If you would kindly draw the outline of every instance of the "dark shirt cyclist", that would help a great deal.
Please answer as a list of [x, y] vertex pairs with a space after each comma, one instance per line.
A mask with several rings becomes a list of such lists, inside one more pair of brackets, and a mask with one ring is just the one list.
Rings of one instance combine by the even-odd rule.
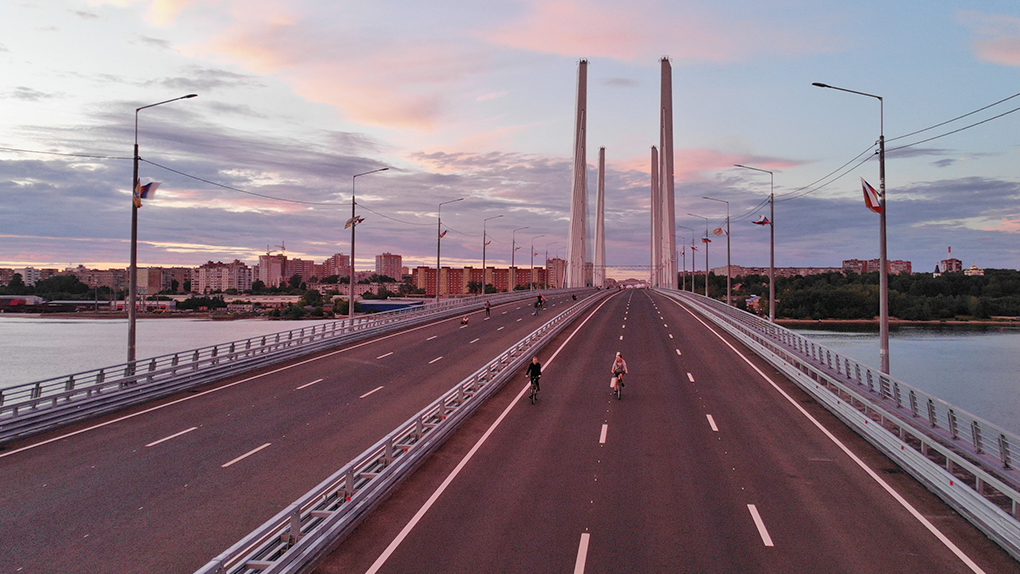
[[541, 376], [541, 364], [537, 357], [534, 357], [526, 372], [527, 376], [529, 376], [532, 384], [535, 386], [535, 390], [539, 391], [539, 380]]

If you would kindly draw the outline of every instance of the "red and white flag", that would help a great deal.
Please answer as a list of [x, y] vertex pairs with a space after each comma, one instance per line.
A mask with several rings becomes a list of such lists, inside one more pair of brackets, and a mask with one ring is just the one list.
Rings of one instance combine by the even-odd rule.
[[876, 213], [882, 213], [884, 209], [880, 201], [879, 196], [876, 190], [862, 178], [861, 179], [863, 192], [866, 205], [870, 210]]

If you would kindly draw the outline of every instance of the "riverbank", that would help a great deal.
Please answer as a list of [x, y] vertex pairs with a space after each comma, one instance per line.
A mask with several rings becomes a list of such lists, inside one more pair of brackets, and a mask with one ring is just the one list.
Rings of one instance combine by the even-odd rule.
[[[1015, 318], [1004, 319], [964, 320], [935, 320], [925, 321], [890, 319], [889, 324], [891, 330], [901, 327], [944, 328], [991, 327], [1006, 327], [1020, 329], [1020, 321]], [[870, 320], [848, 319], [823, 319], [815, 320], [793, 319], [784, 319], [778, 318], [775, 323], [791, 329], [807, 329], [830, 328], [834, 330], [857, 330], [870, 331], [879, 329], [879, 323], [878, 319]]]

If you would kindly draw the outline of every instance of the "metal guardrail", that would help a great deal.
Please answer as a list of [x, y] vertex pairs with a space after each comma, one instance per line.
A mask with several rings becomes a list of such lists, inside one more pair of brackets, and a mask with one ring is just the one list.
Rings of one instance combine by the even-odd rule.
[[[522, 291], [498, 295], [444, 300], [438, 303], [341, 320], [316, 326], [306, 327], [159, 356], [0, 389], [0, 444], [53, 428], [144, 402], [227, 377], [372, 336], [480, 308], [487, 299], [494, 305], [535, 297], [534, 293]], [[563, 293], [571, 290], [556, 290], [543, 293]]]
[[819, 344], [795, 332], [710, 298], [689, 293], [659, 290], [691, 306], [784, 373], [832, 412], [994, 540], [1016, 559], [1020, 561], [1020, 474], [1015, 466], [1020, 437], [921, 390]]
[[534, 354], [561, 331], [576, 317], [609, 292], [600, 290], [555, 317], [462, 381], [286, 508], [198, 570], [195, 574], [289, 574], [308, 571], [343, 540], [390, 492], [404, 480], [479, 406], [524, 367]]

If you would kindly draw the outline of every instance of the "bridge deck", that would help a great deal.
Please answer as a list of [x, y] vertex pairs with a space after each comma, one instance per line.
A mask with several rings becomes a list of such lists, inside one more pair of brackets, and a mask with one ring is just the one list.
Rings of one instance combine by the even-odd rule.
[[[570, 328], [542, 354], [546, 361], [563, 345], [544, 373], [540, 403], [532, 406], [524, 394], [524, 378], [495, 397], [402, 488], [387, 501], [316, 571], [321, 574], [380, 572], [856, 572], [1016, 572], [1020, 566], [984, 536], [775, 371], [668, 299], [645, 291], [626, 291], [613, 297], [572, 337]], [[617, 349], [627, 358], [631, 372], [622, 402], [610, 396], [608, 367]], [[960, 551], [958, 556], [863, 468], [868, 468]], [[472, 457], [436, 498], [435, 494], [468, 455]], [[489, 437], [471, 454], [481, 438], [491, 430]], [[730, 341], [748, 361], [723, 342]]]
[[[545, 317], [534, 317], [527, 302], [496, 306], [487, 322], [483, 312], [473, 312], [469, 324], [462, 329], [458, 317], [285, 364], [9, 445], [0, 454], [0, 572], [49, 572], [94, 574], [104, 572], [193, 572], [472, 372], [537, 327]], [[552, 313], [572, 303], [569, 296], [551, 297]]]

